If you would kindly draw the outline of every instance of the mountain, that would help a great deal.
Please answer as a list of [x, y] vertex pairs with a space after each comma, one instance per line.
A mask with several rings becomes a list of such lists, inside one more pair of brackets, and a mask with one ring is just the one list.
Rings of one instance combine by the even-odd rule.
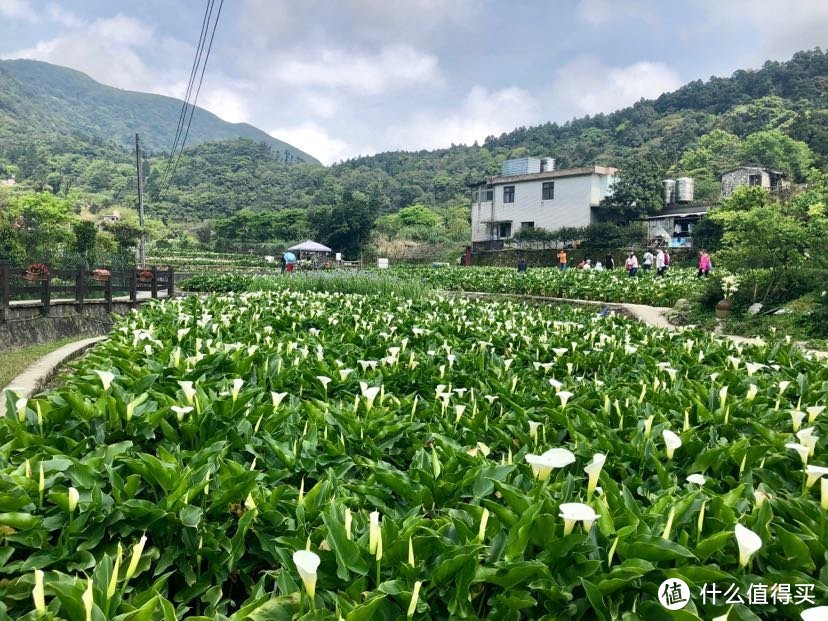
[[[295, 230], [318, 234], [311, 224], [349, 199], [366, 200], [377, 218], [375, 231], [389, 239], [442, 242], [468, 238], [469, 185], [498, 172], [505, 158], [527, 156], [553, 156], [561, 168], [600, 164], [629, 170], [647, 168], [649, 179], [667, 178], [660, 175], [689, 175], [696, 180], [696, 199], [715, 202], [720, 195], [719, 174], [731, 167], [756, 164], [786, 172], [792, 181], [803, 182], [810, 167], [828, 167], [828, 52], [816, 49], [799, 52], [786, 62], [768, 61], [760, 69], [736, 71], [732, 76], [692, 82], [675, 91], [611, 113], [517, 129], [472, 145], [456, 145], [432, 151], [394, 151], [353, 159], [328, 167], [302, 163], [287, 165], [278, 148], [251, 138], [202, 142], [186, 149], [167, 189], [161, 187], [167, 159], [158, 154], [149, 156], [144, 164], [150, 214], [174, 227], [230, 217], [241, 211], [279, 211], [279, 223], [289, 217]], [[92, 211], [134, 204], [134, 157], [128, 149], [78, 135], [94, 127], [96, 100], [77, 96], [69, 104], [54, 85], [32, 84], [27, 91], [15, 80], [11, 91], [5, 87], [9, 63], [0, 63], [0, 174], [15, 174], [20, 185], [62, 194], [72, 189], [81, 192]], [[438, 226], [402, 226], [396, 215], [400, 209], [418, 203], [438, 213]], [[234, 238], [240, 245], [260, 232], [240, 225]], [[79, 122], [56, 121], [54, 110], [72, 109]], [[10, 104], [16, 110], [14, 131], [4, 126]], [[42, 129], [42, 135], [24, 142], [28, 124]], [[113, 126], [118, 115], [109, 109]], [[31, 80], [49, 81], [46, 74]], [[131, 131], [121, 141], [130, 144]], [[34, 63], [46, 72], [51, 66]], [[33, 92], [31, 103], [23, 93]], [[165, 99], [147, 95], [152, 101]]]
[[[0, 60], [0, 138], [10, 139], [23, 133], [80, 134], [130, 147], [139, 133], [146, 150], [159, 153], [170, 150], [183, 101], [170, 97], [123, 90], [101, 84], [81, 72], [43, 62], [28, 60]], [[314, 157], [246, 123], [229, 123], [201, 108], [196, 108], [187, 141], [189, 145], [212, 141], [240, 138], [247, 138], [267, 144], [287, 162], [319, 163]]]

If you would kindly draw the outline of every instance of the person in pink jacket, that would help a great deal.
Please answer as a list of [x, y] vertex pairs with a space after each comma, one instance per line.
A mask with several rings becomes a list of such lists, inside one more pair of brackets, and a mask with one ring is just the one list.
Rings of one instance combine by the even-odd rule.
[[706, 250], [702, 250], [699, 259], [699, 267], [697, 277], [701, 277], [703, 274], [706, 278], [712, 268], [712, 263], [710, 258]]

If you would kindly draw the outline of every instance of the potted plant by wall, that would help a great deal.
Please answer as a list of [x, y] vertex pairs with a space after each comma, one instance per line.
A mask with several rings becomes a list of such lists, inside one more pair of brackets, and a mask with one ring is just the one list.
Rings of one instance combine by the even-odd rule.
[[739, 277], [735, 275], [730, 275], [722, 278], [722, 287], [724, 298], [716, 304], [716, 316], [719, 318], [726, 318], [731, 316], [732, 312], [733, 301], [732, 296], [738, 291], [739, 285]]
[[137, 277], [139, 282], [144, 283], [148, 283], [152, 282], [153, 278], [153, 271], [144, 269], [139, 269], [137, 272]]
[[49, 275], [49, 269], [47, 265], [38, 263], [40, 264], [31, 264], [26, 270], [23, 275], [26, 280], [33, 281], [43, 281], [48, 279]]
[[92, 276], [93, 280], [99, 281], [101, 282], [105, 282], [109, 280], [111, 276], [111, 271], [107, 269], [103, 268], [99, 268], [92, 271]]

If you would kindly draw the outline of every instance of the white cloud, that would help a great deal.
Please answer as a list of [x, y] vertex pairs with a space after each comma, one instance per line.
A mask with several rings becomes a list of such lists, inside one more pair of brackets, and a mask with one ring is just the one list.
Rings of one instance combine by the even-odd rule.
[[[312, 122], [305, 122], [298, 125], [276, 128], [268, 133], [273, 136], [294, 146], [317, 158], [326, 165], [342, 160], [355, 155], [356, 151], [343, 141], [332, 137], [320, 126]], [[374, 152], [374, 149], [362, 149], [361, 152], [365, 154]]]
[[433, 112], [415, 114], [408, 123], [390, 128], [387, 139], [392, 148], [417, 149], [447, 147], [450, 143], [467, 144], [483, 140], [490, 135], [496, 135], [519, 126], [540, 121], [540, 104], [530, 93], [518, 87], [510, 87], [492, 92], [481, 86], [474, 86], [459, 108], [448, 112]]
[[210, 111], [226, 121], [234, 123], [249, 122], [251, 118], [249, 108], [247, 104], [247, 97], [239, 94], [238, 90], [229, 88], [217, 87], [202, 92], [199, 98], [198, 105]]
[[582, 56], [566, 64], [558, 71], [550, 89], [550, 96], [555, 108], [553, 116], [557, 118], [568, 118], [572, 116], [603, 112], [607, 113], [632, 104], [643, 98], [655, 98], [665, 92], [675, 90], [683, 84], [677, 72], [664, 63], [659, 62], [641, 61], [622, 67], [608, 66], [592, 56]]
[[486, 10], [489, 0], [453, 0], [449, 2], [442, 0], [340, 0], [334, 3], [327, 0], [244, 0], [239, 11], [240, 28], [253, 45], [262, 49], [281, 49], [316, 38], [320, 40], [341, 39], [370, 41], [376, 43], [421, 43], [440, 31], [450, 31], [474, 28], [479, 22], [477, 16]]
[[828, 2], [824, 0], [798, 0], [782, 5], [774, 0], [729, 0], [725, 3], [718, 0], [697, 0], [697, 4], [708, 12], [710, 21], [717, 25], [742, 29], [751, 28], [757, 33], [756, 41], [766, 57], [785, 58], [797, 51], [826, 45], [826, 24], [828, 24]]
[[[67, 66], [84, 72], [100, 82], [120, 88], [153, 92], [173, 96], [183, 97], [184, 89], [178, 90], [177, 85], [189, 74], [189, 69], [184, 66], [192, 56], [192, 48], [172, 38], [154, 36], [154, 29], [138, 19], [119, 14], [113, 17], [97, 19], [88, 24], [81, 25], [52, 39], [40, 41], [31, 47], [4, 54], [2, 58], [28, 58]], [[169, 58], [178, 59], [179, 67], [169, 65]]]
[[82, 27], [85, 23], [82, 19], [72, 12], [63, 8], [56, 4], [53, 3], [48, 5], [47, 12], [50, 19], [59, 23], [69, 28], [77, 28]]
[[339, 48], [326, 48], [318, 50], [312, 59], [288, 58], [275, 63], [267, 78], [291, 85], [308, 87], [341, 88], [369, 94], [377, 94], [393, 88], [415, 84], [431, 84], [442, 83], [436, 57], [419, 51], [405, 45], [395, 45], [382, 48], [375, 54], [352, 52]]
[[643, 21], [655, 27], [659, 26], [656, 16], [657, 7], [648, 4], [642, 0], [579, 0], [577, 7], [577, 14], [580, 19], [597, 28], [617, 25], [619, 21], [626, 19], [634, 19]]
[[11, 19], [26, 21], [34, 23], [39, 21], [39, 17], [32, 6], [30, 0], [0, 0], [0, 16]]

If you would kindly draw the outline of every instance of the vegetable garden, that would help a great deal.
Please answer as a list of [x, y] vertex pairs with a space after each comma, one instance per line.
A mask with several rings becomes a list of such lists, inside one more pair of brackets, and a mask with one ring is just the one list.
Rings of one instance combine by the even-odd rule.
[[[120, 320], [109, 338], [76, 363], [59, 387], [27, 401], [7, 393], [8, 416], [0, 422], [0, 533], [0, 619], [311, 619], [713, 619], [799, 619], [803, 610], [825, 605], [828, 576], [828, 474], [825, 443], [828, 367], [784, 343], [744, 346], [693, 331], [667, 333], [616, 317], [576, 309], [426, 296], [411, 298], [284, 290], [184, 298], [153, 303]], [[759, 585], [811, 585], [810, 596], [756, 606], [700, 599], [699, 590], [709, 583], [737, 585], [742, 595]], [[659, 584], [677, 577], [689, 583], [694, 597], [682, 610], [668, 611], [658, 602]]]

